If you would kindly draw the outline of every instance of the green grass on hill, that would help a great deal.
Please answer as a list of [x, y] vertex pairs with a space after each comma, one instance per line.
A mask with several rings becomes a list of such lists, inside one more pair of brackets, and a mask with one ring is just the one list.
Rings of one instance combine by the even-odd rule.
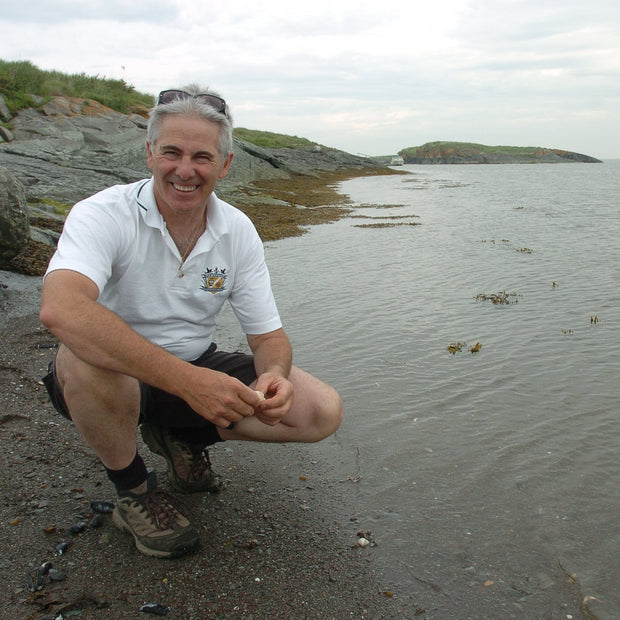
[[479, 153], [498, 154], [502, 153], [505, 154], [527, 156], [534, 156], [542, 147], [493, 146], [485, 145], [474, 143], [443, 141], [428, 142], [420, 146], [405, 148], [398, 153], [403, 156], [409, 155], [415, 157], [418, 149], [425, 151], [442, 150], [440, 151], [453, 150], [461, 152], [465, 152], [469, 151]]
[[317, 144], [305, 138], [269, 132], [248, 129], [240, 127], [234, 130], [234, 135], [238, 138], [264, 148], [281, 148], [304, 149], [311, 149]]
[[102, 104], [122, 113], [127, 113], [135, 106], [151, 108], [154, 101], [153, 95], [138, 92], [123, 80], [105, 78], [97, 76], [88, 76], [84, 74], [64, 74], [60, 72], [42, 70], [28, 61], [8, 61], [0, 60], [0, 92], [3, 96], [7, 105], [13, 114], [24, 108], [32, 107], [33, 102], [29, 95], [41, 96], [44, 101], [58, 95], [81, 97], [98, 101]]
[[[134, 87], [121, 80], [82, 74], [66, 74], [56, 71], [41, 70], [29, 61], [5, 61], [0, 59], [0, 92], [13, 115], [20, 110], [33, 106], [31, 95], [41, 97], [44, 103], [54, 96], [70, 96], [95, 100], [108, 107], [125, 114], [137, 107], [150, 108], [154, 102], [154, 95], [137, 92]], [[235, 136], [258, 146], [270, 148], [312, 149], [316, 144], [301, 137], [241, 128], [237, 128], [233, 131]]]

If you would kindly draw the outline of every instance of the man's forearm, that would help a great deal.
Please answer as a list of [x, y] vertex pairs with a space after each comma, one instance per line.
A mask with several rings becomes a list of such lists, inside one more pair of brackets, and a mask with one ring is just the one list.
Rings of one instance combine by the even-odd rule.
[[41, 319], [55, 336], [79, 358], [90, 365], [127, 375], [174, 393], [178, 391], [173, 384], [172, 377], [177, 376], [186, 363], [141, 336], [117, 315], [89, 297], [80, 293], [59, 292], [50, 287], [44, 286], [42, 297]]
[[283, 330], [280, 329], [270, 333], [256, 336], [248, 336], [248, 341], [253, 353], [256, 372], [258, 376], [265, 373], [272, 373], [279, 376], [288, 377], [292, 364], [292, 350], [288, 338]]

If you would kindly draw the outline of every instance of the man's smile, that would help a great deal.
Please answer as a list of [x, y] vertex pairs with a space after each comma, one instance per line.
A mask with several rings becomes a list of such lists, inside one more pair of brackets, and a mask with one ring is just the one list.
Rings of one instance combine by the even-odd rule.
[[191, 192], [197, 189], [198, 185], [181, 185], [174, 183], [173, 182], [173, 187], [177, 190], [183, 192]]

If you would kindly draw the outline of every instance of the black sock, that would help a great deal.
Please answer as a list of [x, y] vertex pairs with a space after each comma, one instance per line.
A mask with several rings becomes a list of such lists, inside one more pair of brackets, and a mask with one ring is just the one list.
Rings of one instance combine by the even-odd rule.
[[119, 470], [113, 470], [105, 468], [109, 480], [115, 485], [117, 492], [133, 489], [141, 484], [146, 480], [148, 472], [145, 463], [137, 452], [134, 458], [130, 465], [123, 469]]

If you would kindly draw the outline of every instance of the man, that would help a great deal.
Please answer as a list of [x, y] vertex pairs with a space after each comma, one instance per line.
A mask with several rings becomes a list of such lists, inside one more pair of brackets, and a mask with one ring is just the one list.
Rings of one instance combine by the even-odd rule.
[[[211, 469], [207, 447], [217, 441], [314, 442], [333, 434], [342, 421], [342, 402], [334, 389], [292, 365], [292, 351], [275, 306], [261, 240], [247, 217], [213, 193], [218, 180], [226, 176], [232, 161], [232, 121], [226, 102], [215, 93], [193, 85], [181, 90], [162, 91], [149, 117], [146, 148], [152, 179], [110, 188], [74, 205], [44, 279], [40, 318], [62, 343], [44, 381], [55, 407], [71, 421], [102, 462], [119, 495], [113, 523], [133, 536], [138, 549], [149, 556], [176, 557], [199, 545], [197, 531], [177, 509], [173, 499], [158, 486], [155, 472], [148, 472], [137, 450], [136, 430], [139, 424], [146, 446], [166, 459], [170, 483], [176, 490], [187, 493], [218, 490], [218, 481]], [[228, 299], [246, 335], [252, 355], [218, 352], [212, 341], [216, 314]]]

